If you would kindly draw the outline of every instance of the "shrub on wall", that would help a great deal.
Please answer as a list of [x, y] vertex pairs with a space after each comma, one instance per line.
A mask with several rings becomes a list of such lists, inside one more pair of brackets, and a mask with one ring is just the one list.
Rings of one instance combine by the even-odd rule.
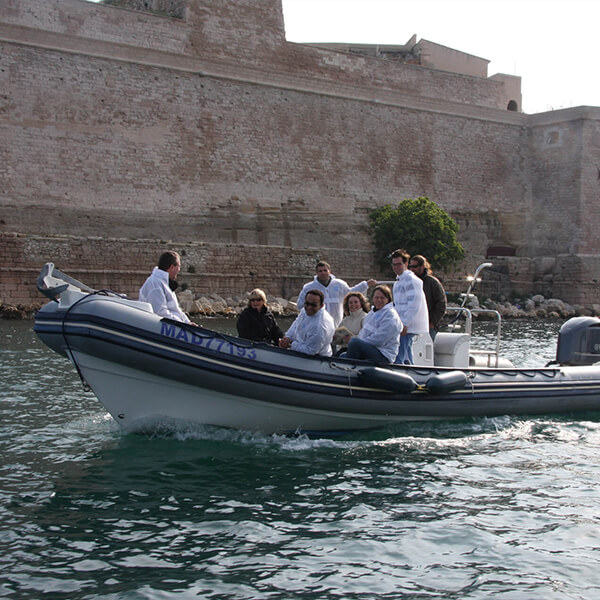
[[428, 259], [433, 268], [442, 269], [464, 258], [464, 250], [457, 239], [458, 225], [446, 212], [426, 197], [420, 197], [416, 199], [405, 199], [396, 206], [389, 204], [373, 210], [369, 215], [372, 234], [376, 250], [377, 259], [381, 267], [386, 271], [390, 269], [390, 253], [399, 248], [403, 248], [411, 254], [422, 254]]

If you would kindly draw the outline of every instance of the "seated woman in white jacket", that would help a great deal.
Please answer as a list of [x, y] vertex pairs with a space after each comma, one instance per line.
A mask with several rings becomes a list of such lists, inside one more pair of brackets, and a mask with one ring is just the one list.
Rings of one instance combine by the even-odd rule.
[[344, 356], [350, 358], [393, 363], [398, 352], [402, 323], [393, 305], [391, 289], [384, 285], [379, 285], [375, 287], [372, 299], [373, 307], [364, 320], [363, 326], [358, 335], [350, 340], [348, 350]]

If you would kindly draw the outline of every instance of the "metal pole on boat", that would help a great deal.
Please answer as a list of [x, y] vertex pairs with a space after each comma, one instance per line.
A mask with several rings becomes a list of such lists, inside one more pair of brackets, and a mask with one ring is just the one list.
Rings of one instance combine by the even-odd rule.
[[464, 294], [463, 301], [460, 308], [464, 307], [468, 299], [472, 296], [471, 292], [477, 283], [481, 281], [481, 278], [479, 278], [479, 273], [485, 268], [491, 267], [493, 263], [487, 262], [479, 265], [476, 270], [473, 276], [469, 276], [468, 279], [470, 282], [467, 292]]

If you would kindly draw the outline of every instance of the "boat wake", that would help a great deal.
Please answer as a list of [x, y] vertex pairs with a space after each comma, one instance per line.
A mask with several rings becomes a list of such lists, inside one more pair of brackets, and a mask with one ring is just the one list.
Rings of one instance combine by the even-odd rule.
[[294, 452], [307, 450], [336, 449], [344, 450], [373, 447], [396, 447], [404, 450], [430, 448], [467, 448], [482, 442], [489, 444], [511, 441], [543, 442], [547, 441], [572, 443], [585, 438], [589, 444], [591, 438], [600, 446], [600, 421], [578, 421], [560, 417], [553, 419], [526, 419], [521, 417], [501, 416], [501, 417], [470, 419], [461, 421], [402, 423], [375, 430], [339, 434], [334, 437], [314, 436], [304, 433], [290, 435], [265, 433], [177, 422], [167, 419], [149, 422], [144, 431], [133, 434], [123, 433], [124, 437], [132, 435], [181, 442], [199, 441], [223, 443], [235, 446], [243, 446]]

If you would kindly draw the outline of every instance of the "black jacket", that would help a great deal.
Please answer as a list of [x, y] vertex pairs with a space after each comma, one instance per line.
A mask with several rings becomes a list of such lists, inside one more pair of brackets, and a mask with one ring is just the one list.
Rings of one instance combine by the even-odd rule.
[[236, 325], [239, 336], [245, 339], [256, 341], [271, 343], [276, 345], [283, 334], [276, 321], [274, 315], [263, 306], [260, 312], [250, 307], [245, 308], [239, 317]]
[[429, 275], [426, 269], [421, 277], [423, 284], [423, 290], [425, 295], [429, 313], [429, 320], [433, 327], [437, 330], [445, 313], [447, 305], [447, 301], [445, 291], [442, 285], [436, 277]]

